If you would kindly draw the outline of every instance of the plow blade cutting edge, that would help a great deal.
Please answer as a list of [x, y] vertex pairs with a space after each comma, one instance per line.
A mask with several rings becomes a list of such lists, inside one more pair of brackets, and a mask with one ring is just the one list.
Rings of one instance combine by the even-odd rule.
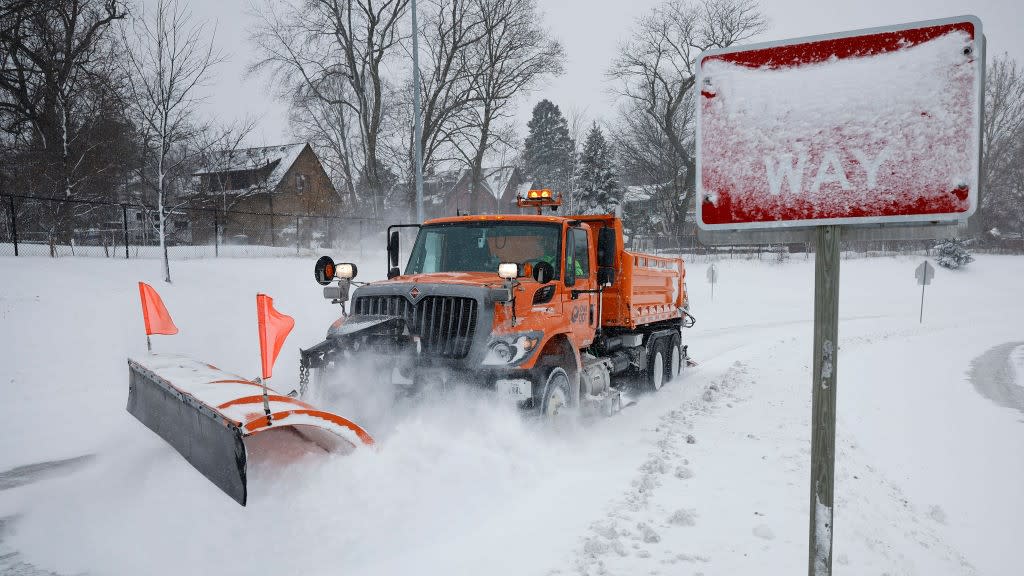
[[129, 359], [129, 385], [128, 412], [175, 448], [189, 463], [223, 491], [244, 507], [247, 497], [247, 459], [246, 440], [257, 434], [273, 430], [287, 430], [325, 451], [347, 453], [360, 446], [373, 444], [373, 439], [358, 425], [338, 415], [318, 410], [303, 402], [267, 388], [267, 399], [271, 413], [269, 420], [265, 413], [262, 385], [186, 357], [154, 354], [142, 361]]

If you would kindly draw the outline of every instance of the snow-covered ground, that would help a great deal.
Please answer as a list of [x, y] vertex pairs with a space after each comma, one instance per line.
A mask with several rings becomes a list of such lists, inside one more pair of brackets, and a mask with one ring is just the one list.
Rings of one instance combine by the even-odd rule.
[[[698, 325], [688, 332], [690, 349], [701, 364], [654, 396], [644, 396], [616, 417], [559, 432], [542, 429], [492, 400], [467, 393], [410, 408], [390, 430], [371, 430], [383, 438], [378, 450], [316, 459], [283, 469], [266, 464], [251, 471], [249, 507], [237, 506], [125, 411], [128, 355], [146, 354], [135, 281], [146, 280], [159, 289], [181, 332], [174, 337], [154, 337], [154, 349], [192, 354], [232, 372], [253, 375], [259, 370], [254, 299], [257, 290], [273, 295], [276, 307], [297, 321], [275, 371], [275, 386], [284, 389], [297, 368], [296, 347], [318, 341], [336, 312], [312, 281], [312, 259], [197, 260], [172, 263], [176, 283], [164, 286], [156, 260], [0, 258], [0, 422], [0, 573], [121, 574], [240, 573], [313, 574], [792, 574], [806, 571], [813, 262], [797, 257], [790, 262], [722, 261], [712, 302], [703, 262], [689, 264], [689, 288]], [[845, 259], [842, 266], [834, 565], [836, 574], [1018, 574], [1013, 552], [1024, 532], [1024, 304], [1018, 294], [1024, 258], [983, 256], [963, 271], [938, 270], [926, 294], [924, 324], [918, 324], [919, 290], [912, 273], [920, 258]], [[367, 278], [383, 273], [383, 255], [374, 253], [358, 263]]]

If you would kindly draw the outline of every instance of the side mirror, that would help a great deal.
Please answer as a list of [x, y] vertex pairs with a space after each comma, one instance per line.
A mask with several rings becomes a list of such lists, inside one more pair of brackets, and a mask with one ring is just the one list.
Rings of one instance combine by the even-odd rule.
[[615, 269], [611, 267], [602, 267], [598, 269], [598, 284], [601, 286], [610, 286], [614, 284], [615, 280]]
[[537, 283], [542, 284], [547, 284], [554, 278], [554, 269], [552, 265], [545, 261], [539, 261], [533, 267], [532, 276]]
[[392, 232], [387, 244], [387, 248], [389, 263], [389, 268], [397, 267], [399, 263], [399, 248], [400, 242], [399, 237], [399, 233], [397, 230]]
[[400, 269], [397, 267], [391, 267], [388, 271], [387, 278], [390, 279], [394, 278], [401, 275]]
[[599, 232], [598, 239], [598, 266], [603, 267], [614, 268], [615, 264], [616, 240], [615, 229], [608, 227], [602, 227]]
[[322, 256], [317, 261], [314, 268], [314, 276], [317, 283], [323, 286], [330, 284], [334, 279], [336, 270], [336, 266], [332, 258], [328, 256]]

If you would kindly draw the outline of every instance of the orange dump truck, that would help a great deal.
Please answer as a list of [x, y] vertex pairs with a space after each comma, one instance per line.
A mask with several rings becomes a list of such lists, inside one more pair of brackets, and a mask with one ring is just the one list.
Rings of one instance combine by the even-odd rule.
[[405, 268], [398, 268], [399, 236], [394, 226], [388, 230], [388, 280], [361, 284], [351, 294], [357, 267], [322, 257], [315, 269], [316, 280], [325, 286], [324, 297], [342, 305], [342, 315], [331, 327], [324, 341], [302, 352], [302, 385], [312, 373], [314, 380], [325, 382], [324, 375], [364, 352], [388, 359], [378, 370], [392, 382], [418, 392], [432, 385], [459, 382], [492, 390], [523, 408], [551, 418], [576, 408], [609, 414], [621, 407], [620, 391], [626, 382], [639, 382], [654, 391], [679, 374], [688, 359], [683, 330], [695, 322], [689, 313], [683, 259], [630, 252], [624, 249], [622, 221], [613, 215], [543, 216], [543, 208], [555, 209], [561, 202], [546, 191], [532, 191], [518, 203], [537, 208], [537, 215], [487, 215], [438, 218], [421, 224]]

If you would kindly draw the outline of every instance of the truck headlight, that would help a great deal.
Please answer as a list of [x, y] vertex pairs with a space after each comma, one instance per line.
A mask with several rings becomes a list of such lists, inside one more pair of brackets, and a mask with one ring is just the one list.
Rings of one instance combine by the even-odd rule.
[[355, 278], [357, 274], [357, 268], [355, 264], [351, 263], [338, 263], [335, 268], [335, 273], [338, 278], [349, 279]]
[[483, 361], [484, 365], [498, 366], [519, 364], [531, 357], [538, 347], [542, 336], [542, 332], [526, 332], [520, 333], [494, 335], [488, 345], [487, 353]]
[[502, 278], [508, 280], [512, 280], [518, 277], [519, 273], [519, 268], [517, 263], [500, 263], [498, 269], [498, 275]]

